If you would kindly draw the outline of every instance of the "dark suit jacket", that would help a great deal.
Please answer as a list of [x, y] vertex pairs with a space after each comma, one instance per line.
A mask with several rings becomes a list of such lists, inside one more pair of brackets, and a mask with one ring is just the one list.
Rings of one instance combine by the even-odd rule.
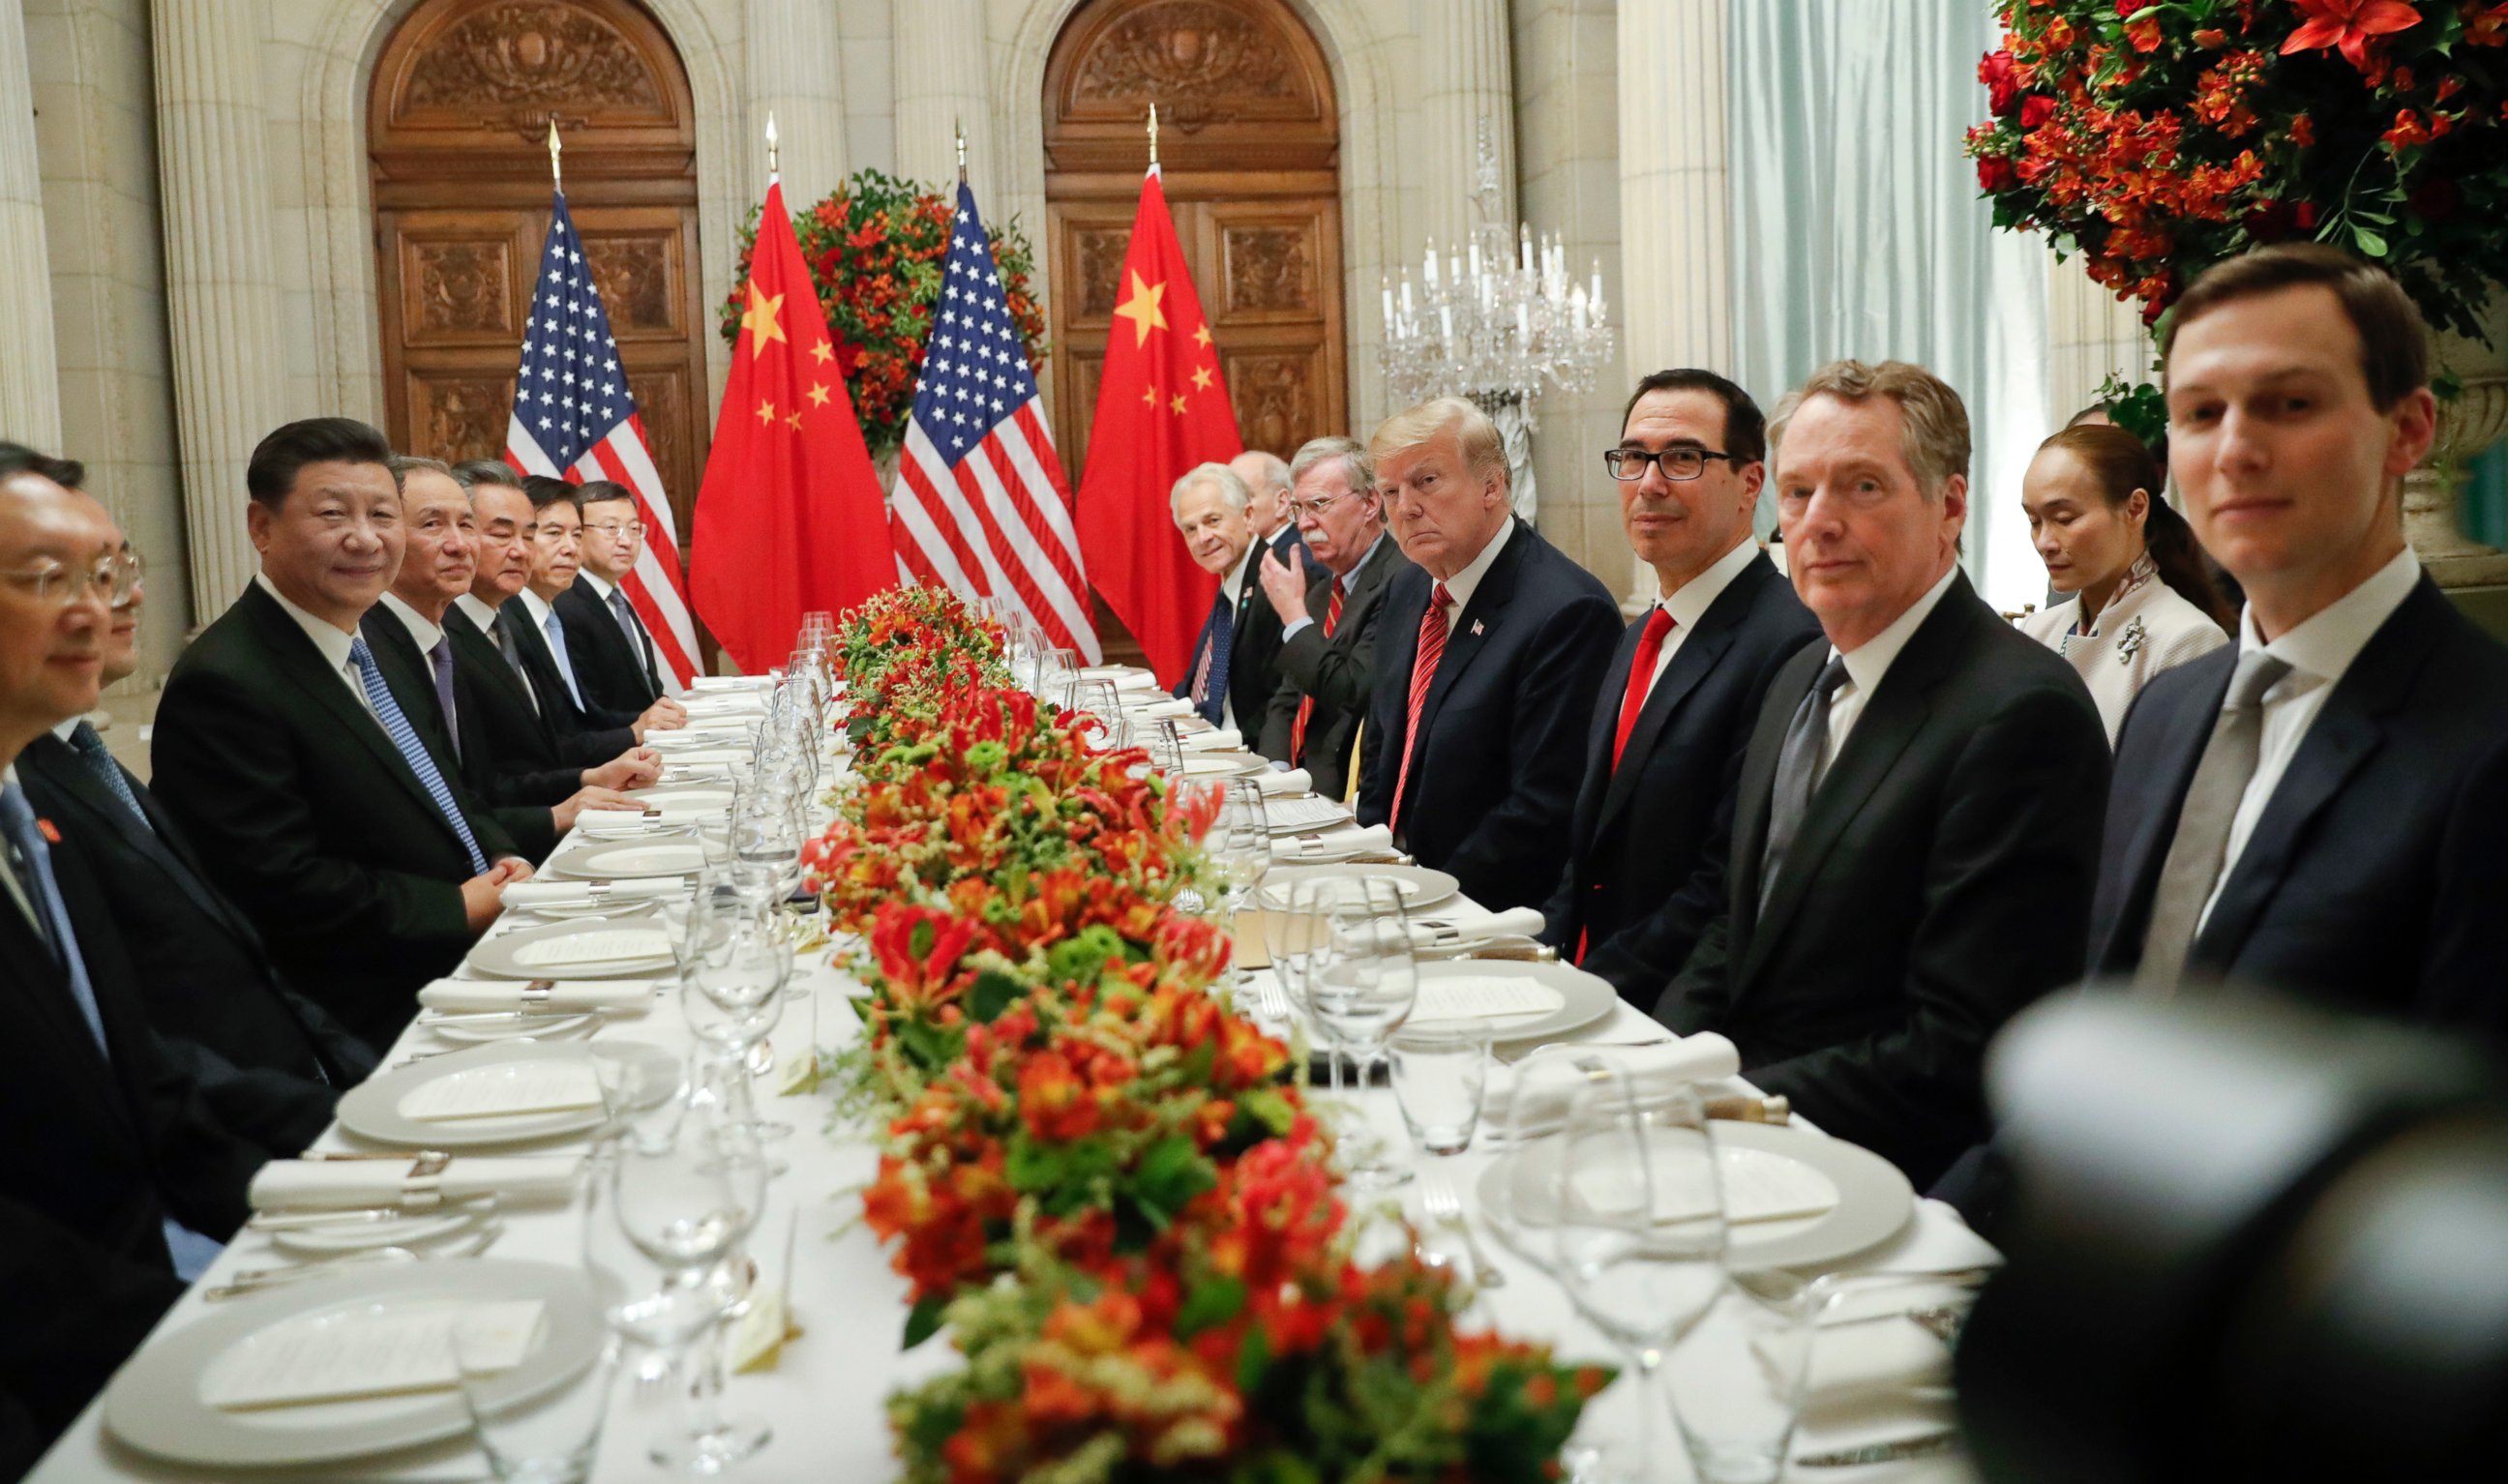
[[[80, 944], [111, 1055], [101, 1054], [52, 951], [17, 907], [0, 899], [0, 1275], [12, 1313], [0, 1329], [0, 1396], [15, 1414], [5, 1445], [22, 1453], [29, 1418], [38, 1449], [66, 1427], [180, 1291], [162, 1229], [166, 1214], [212, 1239], [229, 1239], [246, 1215], [245, 1187], [267, 1151], [230, 1134], [203, 1106], [188, 1074], [164, 1056], [149, 1030], [119, 937], [111, 931], [83, 931]], [[54, 851], [55, 874], [74, 926], [108, 922], [96, 886], [75, 854]]]
[[[474, 873], [458, 836], [387, 736], [276, 600], [255, 584], [177, 660], [161, 701], [154, 740], [154, 791], [216, 880], [252, 921], [285, 977], [380, 1052], [412, 1016], [414, 990], [452, 968], [472, 943], [459, 886]], [[514, 843], [452, 773], [446, 778], [482, 851], [490, 860], [515, 852]]]
[[[626, 740], [612, 750], [601, 750], [612, 734], [595, 731], [561, 737], [540, 713], [531, 684], [507, 663], [495, 635], [479, 627], [460, 606], [448, 609], [444, 627], [454, 641], [458, 680], [466, 727], [476, 726], [480, 742], [475, 763], [465, 739], [464, 769], [474, 790], [498, 799], [500, 790], [514, 802], [559, 802], [582, 786], [581, 770], [606, 764], [634, 744], [632, 734], [621, 728], [615, 735]], [[483, 788], [480, 773], [494, 781]]]
[[[600, 706], [587, 692], [580, 706], [568, 689], [546, 638], [530, 620], [530, 614], [519, 598], [507, 600], [498, 610], [498, 623], [511, 638], [528, 673], [541, 717], [560, 739], [589, 737], [599, 745], [609, 745], [607, 757], [613, 757], [636, 744], [632, 726], [641, 712], [619, 712]], [[576, 660], [570, 636], [569, 661]]]
[[[96, 930], [114, 933], [132, 962], [136, 990], [151, 1027], [174, 1048], [195, 1047], [207, 1055], [191, 1069], [213, 1087], [263, 1085], [279, 1104], [310, 1101], [320, 1108], [310, 1129], [299, 1128], [293, 1108], [274, 1109], [283, 1124], [221, 1094], [212, 1107], [228, 1126], [280, 1147], [301, 1147], [325, 1126], [336, 1092], [361, 1080], [375, 1068], [376, 1055], [319, 1007], [283, 983], [251, 923], [212, 884], [175, 823], [142, 783], [125, 769], [124, 778], [147, 818], [140, 824], [72, 746], [47, 734], [18, 757], [18, 775], [31, 803], [62, 835], [55, 855], [75, 855], [95, 881], [112, 884], [100, 900], [109, 917]], [[244, 1075], [221, 1079], [221, 1068]]]
[[1700, 936], [1724, 908], [1736, 789], [1746, 749], [1773, 675], [1786, 660], [1822, 634], [1785, 577], [1761, 555], [1740, 570], [1690, 629], [1647, 695], [1615, 771], [1610, 754], [1643, 623], [1630, 625], [1600, 683], [1587, 742], [1584, 781], [1576, 797], [1568, 865], [1546, 908], [1546, 940], [1571, 956], [1583, 941], [1582, 967], [1611, 982], [1630, 1002], [1650, 1010]]
[[[441, 772], [449, 778], [461, 777], [513, 840], [518, 851], [536, 865], [554, 849], [558, 835], [550, 808], [499, 800], [497, 789], [480, 789], [471, 779], [472, 762], [467, 750], [456, 753], [448, 741], [449, 725], [434, 688], [430, 664], [404, 623], [380, 603], [360, 621], [360, 630], [377, 655], [387, 682], [405, 714], [411, 718]], [[456, 660], [455, 704], [467, 747], [474, 740], [474, 724]]]
[[1862, 710], [1815, 793], [1760, 915], [1762, 866], [1777, 758], [1792, 716], [1829, 654], [1825, 641], [1805, 646], [1772, 680], [1743, 764], [1735, 820], [1728, 905], [1655, 1008], [1675, 1032], [1722, 1031], [1740, 1047], [1744, 1075], [1828, 1131], [1888, 1156], [1922, 1190], [1987, 1129], [1980, 1075], [1983, 1047], [2009, 1017], [2040, 995], [2077, 979], [2110, 768], [2104, 728], [2083, 682], [2069, 665], [2003, 621], [1960, 576], [1907, 641]]
[[[1623, 620], [1606, 588], [1519, 520], [1510, 536], [1455, 620], [1423, 704], [1400, 824], [1406, 848], [1421, 864], [1453, 873], [1469, 895], [1491, 910], [1542, 904], [1565, 865], [1570, 814], [1585, 766], [1584, 724]], [[1400, 778], [1412, 670], [1433, 580], [1414, 564], [1393, 575], [1384, 599], [1357, 812], [1362, 824], [1387, 822]]]
[[619, 624], [586, 581], [579, 580], [552, 603], [567, 635], [569, 651], [588, 705], [638, 715], [663, 694], [648, 652], [629, 640]]
[[[1228, 682], [1229, 704], [1236, 728], [1251, 741], [1261, 735], [1271, 695], [1278, 682], [1276, 664], [1283, 627], [1260, 586], [1260, 550], [1246, 565], [1234, 597], [1235, 614], [1232, 621]], [[1170, 695], [1187, 698], [1215, 619], [1215, 613], [1206, 620], [1188, 654], [1186, 669]]]
[[[1384, 597], [1395, 573], [1412, 565], [1387, 533], [1369, 560], [1353, 572], [1340, 624], [1328, 640], [1321, 625], [1330, 605], [1331, 572], [1309, 561], [1314, 577], [1307, 592], [1307, 610], [1314, 622], [1284, 641], [1276, 663], [1279, 680], [1269, 706], [1258, 750], [1266, 756], [1308, 768], [1317, 794], [1337, 801], [1346, 792], [1353, 739], [1372, 700], [1373, 670]], [[1289, 756], [1295, 718], [1302, 700], [1310, 695], [1315, 699], [1303, 761]]]
[[[2498, 920], [2508, 901], [2508, 652], [2462, 616], [2425, 575], [2333, 687], [2255, 827], [2190, 953], [2188, 973], [2328, 997], [2346, 1006], [2417, 1021], [2508, 1034], [2508, 938]], [[2233, 645], [2154, 677], [2121, 729], [2092, 920], [2090, 967], [2095, 975], [2129, 975], [2138, 964], [2156, 889], [2185, 797], [2237, 661]]]

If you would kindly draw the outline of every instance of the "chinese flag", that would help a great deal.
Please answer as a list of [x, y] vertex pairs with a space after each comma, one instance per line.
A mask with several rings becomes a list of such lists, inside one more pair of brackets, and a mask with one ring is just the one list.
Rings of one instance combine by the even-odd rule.
[[1090, 582], [1141, 645], [1162, 684], [1173, 684], [1215, 599], [1216, 580], [1193, 563], [1173, 524], [1168, 495], [1174, 481], [1198, 463], [1232, 459], [1243, 449], [1209, 334], [1154, 164], [1146, 177], [1123, 269], [1076, 513], [1076, 527]]
[[882, 493], [837, 366], [829, 330], [776, 182], [767, 189], [744, 297], [746, 308], [694, 514], [689, 586], [700, 617], [744, 672], [760, 672], [787, 661], [805, 612], [838, 612], [896, 583]]

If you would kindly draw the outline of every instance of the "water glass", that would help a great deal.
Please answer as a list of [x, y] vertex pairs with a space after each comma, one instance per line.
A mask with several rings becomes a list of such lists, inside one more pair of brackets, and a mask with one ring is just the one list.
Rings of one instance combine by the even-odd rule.
[[1112, 681], [1100, 679], [1076, 679], [1073, 686], [1073, 707], [1090, 718], [1083, 733], [1091, 747], [1100, 750], [1110, 750], [1120, 745], [1119, 725], [1122, 715], [1117, 689]]
[[457, 1319], [452, 1328], [452, 1344], [462, 1399], [479, 1446], [488, 1461], [493, 1477], [502, 1484], [584, 1484], [596, 1458], [621, 1347], [615, 1335], [606, 1339], [588, 1371], [559, 1389], [519, 1400], [512, 1396], [514, 1375], [495, 1338]]
[[[1309, 956], [1305, 973], [1307, 1006], [1311, 1017], [1352, 1052], [1360, 1068], [1359, 1084], [1363, 1088], [1391, 1036], [1409, 1017], [1418, 994], [1418, 973], [1401, 896], [1394, 882], [1381, 877], [1328, 877], [1302, 879], [1297, 889], [1310, 894], [1320, 907], [1322, 935]], [[1380, 1148], [1345, 1148], [1352, 1159], [1345, 1171], [1345, 1181], [1359, 1189], [1378, 1189], [1407, 1181], [1413, 1172], [1383, 1159]]]
[[1775, 1484], [1783, 1472], [1805, 1397], [1818, 1285], [1793, 1273], [1732, 1270], [1703, 1316], [1673, 1345], [1665, 1367], [1673, 1411], [1700, 1484]]
[[1034, 691], [1040, 701], [1061, 706], [1069, 706], [1071, 689], [1078, 676], [1077, 658], [1071, 651], [1056, 648], [1041, 649], [1036, 664], [1036, 680]]
[[1396, 1034], [1388, 1044], [1392, 1088], [1414, 1143], [1428, 1155], [1457, 1155], [1469, 1147], [1480, 1119], [1489, 1056], [1488, 1042], [1472, 1034], [1414, 1028]]
[[597, 1144], [624, 1139], [646, 1144], [673, 1139], [690, 1088], [677, 1057], [625, 1055], [618, 1049], [619, 1043], [595, 1041], [588, 1048], [603, 1094], [606, 1121], [593, 1137]]

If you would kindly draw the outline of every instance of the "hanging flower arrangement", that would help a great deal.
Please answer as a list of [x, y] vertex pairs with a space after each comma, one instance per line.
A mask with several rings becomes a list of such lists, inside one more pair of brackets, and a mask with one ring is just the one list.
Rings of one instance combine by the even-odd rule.
[[[844, 376], [867, 447], [875, 459], [902, 447], [944, 271], [956, 197], [867, 168], [857, 172], [826, 199], [793, 212], [793, 228], [834, 340], [834, 359]], [[1030, 367], [1042, 380], [1047, 344], [1045, 315], [1031, 285], [1036, 269], [1032, 248], [1014, 219], [986, 227], [992, 252]], [[758, 215], [754, 207], [741, 232], [732, 284], [747, 282]], [[736, 286], [720, 308], [719, 330], [726, 344], [736, 344], [743, 305]]]
[[2263, 243], [2313, 237], [2388, 267], [2433, 324], [2479, 337], [2478, 315], [2496, 284], [2508, 280], [2508, 2], [2458, 0], [2000, 0], [2004, 44], [1979, 63], [1990, 117], [1968, 131], [1967, 147], [2001, 228], [2047, 232], [2059, 252], [2084, 254], [2093, 279], [2139, 303], [2153, 322], [2205, 267]]

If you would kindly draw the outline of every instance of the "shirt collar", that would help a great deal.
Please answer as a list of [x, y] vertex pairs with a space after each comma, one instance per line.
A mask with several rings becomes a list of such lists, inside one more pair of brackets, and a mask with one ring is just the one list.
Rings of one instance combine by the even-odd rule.
[[333, 670], [344, 670], [350, 664], [355, 636], [294, 603], [283, 595], [263, 571], [256, 571], [253, 581], [276, 600], [314, 645]]
[[1757, 542], [1747, 531], [1731, 550], [1670, 595], [1658, 598], [1657, 605], [1669, 612], [1677, 627], [1684, 631], [1694, 627], [1722, 593], [1758, 554]]
[[586, 567], [578, 570], [577, 582], [589, 584], [598, 598], [606, 606], [615, 584], [598, 575]]
[[1225, 580], [1221, 594], [1234, 605], [1242, 590], [1242, 586], [1249, 566], [1266, 547], [1266, 542], [1258, 540], [1250, 543], [1238, 561], [1230, 571]]
[[[1936, 606], [1961, 572], [1955, 560], [1941, 578], [1884, 630], [1844, 658], [1848, 674], [1860, 693], [1868, 696], [1876, 690], [1897, 656]], [[1832, 643], [1831, 653], [1838, 653]]]
[[455, 605], [484, 630], [495, 622], [497, 610], [473, 594], [465, 593], [456, 598]]
[[533, 627], [536, 630], [544, 630], [553, 610], [548, 602], [528, 586], [518, 592], [514, 599], [522, 602]]
[[2340, 680], [2376, 633], [2411, 594], [2420, 577], [2420, 563], [2409, 543], [2396, 556], [2345, 595], [2268, 644], [2262, 640], [2251, 604], [2241, 612], [2239, 653], [2261, 649], [2290, 664], [2293, 670], [2328, 682]]
[[416, 641], [422, 654], [431, 654], [443, 637], [444, 632], [440, 625], [425, 618], [395, 593], [387, 591], [381, 600], [407, 630]]
[[1381, 528], [1379, 534], [1348, 571], [1337, 578], [1346, 593], [1359, 575], [1386, 544], [1389, 538], [1389, 530]]
[[1496, 533], [1465, 567], [1444, 583], [1458, 612], [1469, 604], [1473, 595], [1510, 537], [1515, 524], [1514, 518], [1509, 515]]
[[52, 728], [52, 734], [64, 743], [71, 743], [76, 729], [83, 717], [73, 717]]

